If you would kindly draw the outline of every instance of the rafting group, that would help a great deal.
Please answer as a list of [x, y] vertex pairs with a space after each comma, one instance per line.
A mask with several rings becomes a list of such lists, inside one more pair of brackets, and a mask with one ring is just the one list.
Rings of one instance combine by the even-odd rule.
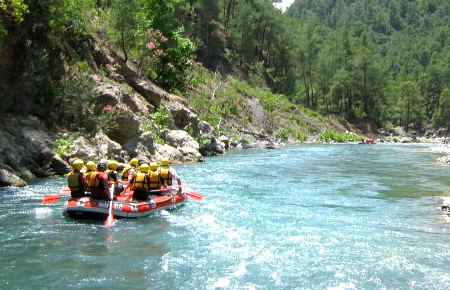
[[376, 143], [374, 138], [364, 138], [358, 143], [361, 144], [374, 144]]
[[[122, 168], [120, 175], [117, 170], [119, 166], [118, 162], [113, 160], [109, 161], [102, 159], [96, 163], [90, 161], [85, 164], [80, 158], [72, 162], [72, 170], [67, 176], [67, 187], [62, 188], [59, 195], [44, 196], [41, 203], [46, 204], [54, 202], [60, 199], [62, 195], [70, 193], [71, 199], [65, 202], [62, 212], [73, 218], [90, 219], [106, 219], [105, 226], [112, 226], [114, 222], [114, 216], [121, 218], [135, 218], [148, 216], [163, 209], [174, 209], [186, 203], [188, 197], [197, 201], [203, 200], [203, 194], [195, 191], [183, 191], [182, 189], [190, 184], [181, 184], [181, 179], [176, 170], [169, 166], [170, 162], [168, 158], [163, 158], [159, 165], [155, 162], [139, 164], [139, 160], [134, 158]], [[172, 186], [172, 180], [176, 180], [179, 185]]]
[[[56, 202], [65, 194], [70, 194], [71, 198], [64, 203], [63, 213], [73, 218], [90, 219], [106, 219], [105, 226], [112, 226], [114, 222], [114, 216], [121, 218], [132, 218], [145, 217], [164, 209], [173, 209], [185, 204], [188, 198], [202, 202], [204, 195], [195, 191], [186, 191], [182, 189], [190, 184], [181, 184], [181, 179], [176, 170], [169, 166], [170, 162], [168, 158], [163, 158], [159, 165], [155, 162], [139, 164], [139, 160], [133, 157], [128, 164], [120, 164], [121, 170], [118, 174], [119, 165], [117, 161], [112, 160], [108, 161], [101, 159], [96, 164], [90, 161], [85, 164], [80, 158], [72, 162], [72, 170], [67, 176], [67, 187], [63, 187], [57, 195], [44, 196], [41, 203], [46, 204]], [[172, 185], [173, 180], [177, 181], [177, 185]]]
[[[168, 191], [163, 189], [173, 189], [172, 184], [173, 180], [176, 180], [178, 184], [177, 189], [180, 194], [182, 191], [182, 186], [181, 179], [175, 169], [169, 166], [170, 162], [168, 158], [163, 158], [160, 162], [159, 166], [157, 162], [145, 163], [140, 164], [138, 158], [133, 158], [122, 170], [120, 175], [117, 170], [119, 165], [117, 161], [113, 160], [107, 161], [103, 159], [99, 160], [96, 165], [93, 161], [88, 161], [85, 166], [83, 161], [79, 158], [72, 163], [72, 170], [67, 177], [67, 182], [72, 198], [80, 198], [86, 196], [90, 196], [95, 199], [108, 201], [117, 199], [117, 196], [129, 195], [130, 200], [139, 201], [145, 201], [149, 199], [150, 194], [157, 196], [163, 194]], [[110, 190], [112, 185], [115, 190]]]

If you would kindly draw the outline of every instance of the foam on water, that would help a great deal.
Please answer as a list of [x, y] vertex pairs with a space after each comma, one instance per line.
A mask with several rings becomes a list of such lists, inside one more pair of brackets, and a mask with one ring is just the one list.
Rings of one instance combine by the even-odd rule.
[[191, 199], [185, 206], [173, 211], [162, 211], [149, 218], [130, 220], [116, 220], [115, 227], [107, 228], [100, 222], [72, 220], [62, 215], [61, 208], [66, 196], [56, 203], [41, 205], [42, 196], [56, 193], [65, 182], [64, 178], [39, 180], [22, 189], [6, 188], [0, 189], [0, 263], [5, 268], [0, 274], [0, 284], [13, 289], [61, 288], [164, 289], [445, 289], [450, 279], [450, 220], [440, 208], [448, 192], [450, 169], [436, 162], [439, 155], [417, 145], [399, 146], [378, 144], [373, 146], [343, 145], [307, 145], [271, 150], [247, 150], [231, 152], [224, 156], [206, 159], [204, 163], [177, 166], [184, 183], [193, 184], [192, 189], [206, 195], [203, 203]]

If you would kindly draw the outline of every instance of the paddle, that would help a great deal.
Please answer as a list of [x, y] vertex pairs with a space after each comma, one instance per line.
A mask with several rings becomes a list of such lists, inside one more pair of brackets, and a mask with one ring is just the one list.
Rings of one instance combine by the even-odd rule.
[[64, 194], [70, 194], [70, 190], [68, 187], [64, 187], [60, 189], [59, 194], [59, 195], [54, 195], [44, 196], [43, 200], [42, 198], [42, 203], [45, 204], [52, 203], [58, 201], [62, 196], [60, 195]]
[[[188, 197], [197, 201], [202, 201], [204, 197], [204, 195], [198, 192], [192, 191], [188, 192], [186, 192], [186, 193]], [[153, 190], [148, 191], [150, 192], [161, 192], [170, 191], [174, 189], [175, 188], [161, 188], [163, 189]]]
[[188, 197], [197, 201], [202, 201], [204, 197], [204, 195], [198, 192], [192, 191], [191, 192], [187, 192], [187, 195]]
[[59, 195], [50, 195], [48, 196], [44, 196], [43, 200], [42, 198], [42, 203], [45, 204], [56, 202], [57, 200], [61, 199], [61, 196]]
[[112, 183], [110, 189], [110, 194], [111, 200], [109, 204], [109, 213], [107, 218], [105, 222], [105, 226], [109, 227], [114, 225], [114, 217], [112, 211], [113, 202], [114, 190], [114, 183]]
[[43, 200], [42, 198], [42, 203], [45, 204], [52, 203], [58, 201], [62, 196], [60, 195], [64, 195], [71, 194], [70, 188], [68, 187], [62, 187], [59, 192], [59, 195], [54, 195], [44, 196]]
[[164, 188], [153, 190], [149, 190], [149, 192], [160, 192], [171, 191], [178, 188], [182, 187], [186, 187], [191, 185], [189, 184], [181, 184], [183, 185], [169, 186]]

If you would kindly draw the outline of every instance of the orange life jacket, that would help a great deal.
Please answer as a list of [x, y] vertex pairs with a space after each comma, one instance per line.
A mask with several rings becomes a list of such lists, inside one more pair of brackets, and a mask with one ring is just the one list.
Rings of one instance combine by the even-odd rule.
[[170, 168], [159, 168], [159, 171], [162, 178], [168, 186], [171, 186], [172, 184], [172, 174]]
[[87, 177], [87, 182], [91, 188], [103, 188], [103, 182], [101, 182], [101, 179], [104, 174], [105, 174], [104, 172], [94, 171]]
[[141, 189], [148, 190], [149, 188], [149, 177], [146, 173], [140, 172], [136, 174], [135, 174], [133, 183], [132, 188], [134, 190], [143, 190]]
[[161, 180], [160, 175], [158, 171], [151, 171], [149, 172], [150, 182], [150, 188], [148, 189], [153, 190], [160, 189], [161, 187]]

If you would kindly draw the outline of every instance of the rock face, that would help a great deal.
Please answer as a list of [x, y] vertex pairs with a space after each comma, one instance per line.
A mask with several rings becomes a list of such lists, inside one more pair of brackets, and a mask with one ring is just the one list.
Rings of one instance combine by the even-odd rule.
[[[101, 77], [93, 76], [95, 86], [93, 90], [95, 96], [93, 112], [97, 116], [103, 117], [108, 123], [100, 124], [98, 132], [93, 135], [80, 132], [53, 132], [46, 128], [42, 121], [32, 116], [4, 116], [0, 118], [0, 186], [25, 186], [28, 180], [38, 177], [46, 177], [56, 175], [63, 175], [69, 172], [71, 168], [70, 163], [79, 158], [85, 162], [90, 161], [96, 162], [99, 158], [114, 159], [125, 164], [132, 158], [137, 157], [142, 162], [158, 161], [164, 157], [170, 158], [173, 163], [192, 162], [198, 162], [203, 160], [198, 142], [184, 130], [192, 128], [198, 137], [204, 134], [208, 136], [216, 135], [209, 124], [198, 119], [196, 115], [175, 96], [165, 93], [158, 97], [153, 95], [160, 91], [141, 80], [137, 80], [134, 75], [127, 71], [128, 75], [126, 79], [132, 78], [134, 88], [143, 87], [137, 92], [145, 92], [145, 97], [138, 93], [128, 93], [120, 83], [104, 82]], [[155, 106], [165, 106], [169, 118], [168, 129], [159, 129], [158, 125], [154, 124], [150, 114], [155, 111]], [[59, 156], [55, 145], [57, 140], [63, 140], [67, 146]], [[157, 103], [163, 99], [165, 103]]]
[[[219, 136], [212, 126], [198, 117], [188, 106], [185, 99], [162, 90], [140, 74], [130, 61], [126, 62], [107, 44], [102, 36], [98, 35], [89, 42], [90, 46], [83, 54], [94, 73], [87, 78], [93, 86], [86, 103], [77, 101], [75, 93], [69, 92], [71, 97], [59, 96], [57, 100], [60, 108], [59, 115], [67, 118], [63, 124], [55, 124], [51, 129], [46, 127], [43, 121], [31, 115], [26, 116], [6, 115], [0, 116], [0, 186], [23, 186], [32, 178], [66, 174], [71, 168], [70, 163], [79, 158], [85, 161], [96, 161], [101, 158], [114, 159], [123, 164], [136, 157], [142, 162], [158, 161], [164, 157], [170, 158], [173, 163], [196, 162], [203, 161], [203, 156], [222, 154], [227, 150], [234, 147], [252, 147], [247, 138], [242, 138], [242, 142], [231, 142], [228, 136]], [[254, 99], [252, 103], [258, 120], [264, 120], [262, 106]], [[79, 111], [86, 111], [84, 122], [81, 126], [74, 122], [79, 116]], [[42, 108], [37, 105], [35, 109], [51, 113], [53, 108]], [[154, 114], [161, 112], [165, 114], [160, 120], [154, 119]], [[257, 123], [250, 129], [251, 133], [260, 131]], [[234, 132], [234, 137], [241, 132]]]
[[27, 183], [23, 180], [15, 175], [4, 169], [0, 169], [0, 186], [11, 186], [22, 187], [27, 185]]
[[2, 172], [0, 175], [0, 186], [22, 186], [27, 185], [25, 181], [37, 177], [46, 177], [67, 172], [68, 164], [55, 154], [53, 147], [53, 142], [56, 138], [56, 135], [47, 130], [41, 121], [31, 116], [26, 117], [6, 115], [0, 119], [0, 168]]

